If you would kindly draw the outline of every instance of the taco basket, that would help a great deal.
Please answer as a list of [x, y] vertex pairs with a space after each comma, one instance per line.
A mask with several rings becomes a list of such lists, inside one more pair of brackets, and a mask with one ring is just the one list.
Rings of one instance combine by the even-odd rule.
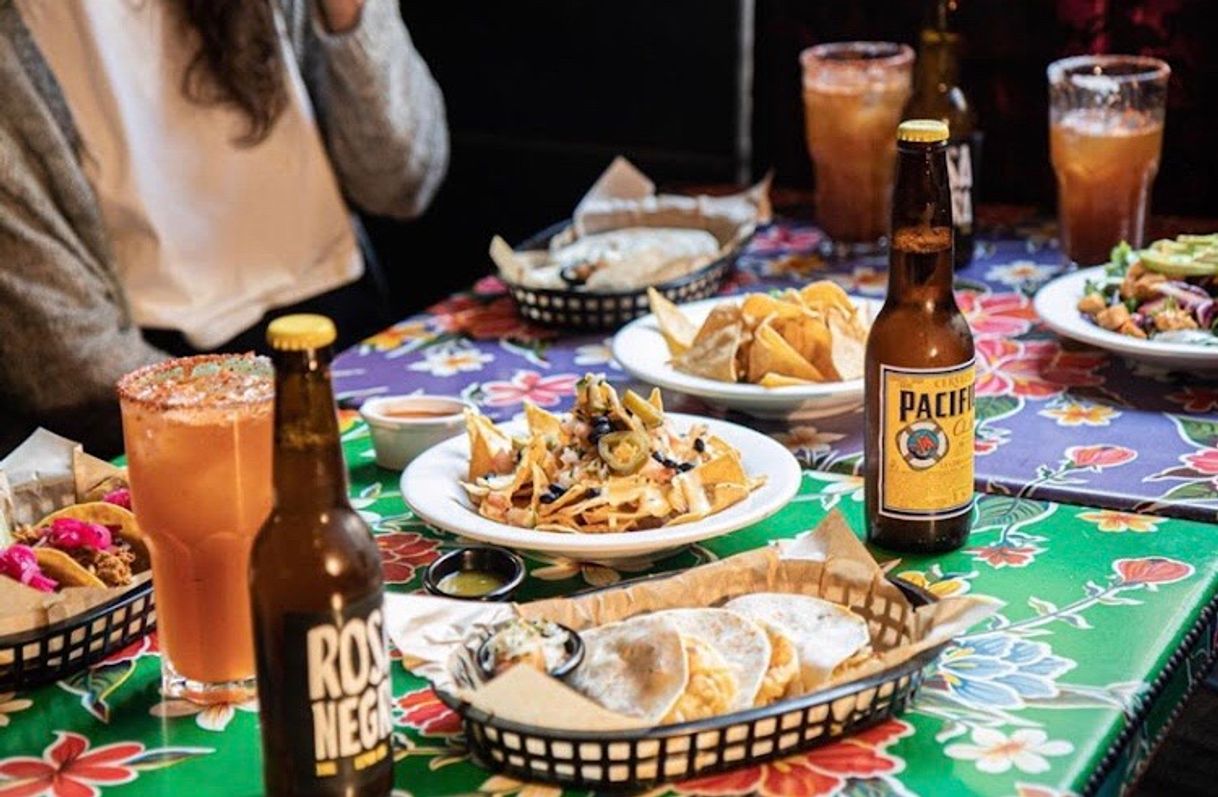
[[[995, 601], [977, 596], [959, 596], [940, 600], [902, 580], [886, 576], [836, 513], [811, 534], [777, 548], [752, 551], [683, 572], [623, 583], [589, 594], [479, 610], [453, 608], [451, 616], [431, 599], [397, 595], [389, 605], [388, 629], [411, 671], [431, 679], [438, 697], [461, 717], [466, 743], [480, 765], [529, 782], [548, 782], [582, 790], [638, 790], [761, 763], [832, 742], [904, 713], [934, 661], [955, 636], [998, 609]], [[866, 661], [841, 672], [821, 688], [767, 705], [685, 722], [647, 726], [571, 727], [572, 692], [547, 678], [555, 690], [548, 693], [543, 683], [520, 699], [532, 716], [544, 716], [544, 721], [523, 722], [517, 708], [486, 702], [495, 682], [470, 687], [463, 662], [474, 644], [507, 616], [549, 619], [577, 630], [662, 609], [719, 605], [723, 600], [759, 592], [802, 594], [845, 605], [866, 622], [873, 650]], [[536, 711], [549, 700], [554, 711]]]
[[[540, 325], [578, 330], [612, 330], [650, 312], [646, 289], [652, 286], [672, 302], [681, 303], [709, 298], [717, 294], [758, 226], [770, 220], [767, 182], [732, 196], [690, 196], [656, 193], [654, 184], [626, 160], [619, 158], [605, 171], [576, 208], [571, 219], [546, 228], [511, 250], [499, 241], [490, 251], [521, 315]], [[712, 259], [688, 272], [643, 285], [627, 281], [628, 287], [604, 287], [596, 291], [529, 281], [534, 273], [530, 265], [545, 259], [545, 253], [575, 243], [585, 237], [627, 229], [654, 228], [697, 230], [710, 234], [718, 245], [717, 253], [704, 255]]]
[[[902, 714], [921, 684], [927, 669], [950, 642], [946, 641], [921, 652], [905, 662], [862, 679], [816, 693], [741, 712], [643, 730], [623, 730], [610, 733], [558, 730], [527, 725], [494, 717], [446, 691], [437, 690], [438, 698], [461, 716], [467, 746], [481, 765], [526, 780], [551, 782], [579, 790], [631, 790], [651, 788], [665, 782], [683, 780], [768, 761], [832, 742]], [[935, 600], [930, 594], [898, 579], [891, 579], [915, 607]], [[881, 612], [875, 619], [880, 622], [890, 618]]]
[[[41, 593], [5, 578], [0, 585], [0, 692], [24, 690], [70, 676], [122, 650], [155, 629], [155, 610], [150, 573], [143, 567], [126, 586], [68, 586], [51, 593]], [[124, 470], [85, 454], [78, 444], [40, 429], [0, 463], [0, 549], [9, 544], [14, 530], [71, 505], [86, 506], [116, 482], [125, 483]]]

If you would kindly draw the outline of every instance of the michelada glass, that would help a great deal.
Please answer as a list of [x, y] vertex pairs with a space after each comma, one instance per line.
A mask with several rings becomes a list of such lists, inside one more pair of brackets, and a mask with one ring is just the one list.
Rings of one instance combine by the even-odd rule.
[[1108, 262], [1112, 248], [1124, 239], [1137, 248], [1143, 244], [1150, 190], [1159, 167], [1170, 66], [1163, 61], [1150, 57], [1119, 55], [1097, 55], [1066, 58], [1050, 64], [1047, 70], [1050, 96], [1050, 156], [1057, 177], [1061, 243], [1066, 259], [1084, 266]]
[[255, 696], [255, 669], [248, 581], [249, 556], [253, 538], [271, 508], [273, 369], [267, 358], [250, 355], [208, 355], [172, 360], [143, 368], [123, 377], [118, 385], [133, 507], [150, 549], [162, 662], [162, 689], [166, 695], [198, 703], [239, 702]]
[[815, 199], [817, 222], [832, 241], [826, 251], [841, 254], [866, 254], [881, 251], [888, 228], [896, 162], [896, 131], [911, 90], [913, 51], [909, 46], [884, 42], [845, 42], [817, 45], [801, 52], [806, 140], [815, 171]]

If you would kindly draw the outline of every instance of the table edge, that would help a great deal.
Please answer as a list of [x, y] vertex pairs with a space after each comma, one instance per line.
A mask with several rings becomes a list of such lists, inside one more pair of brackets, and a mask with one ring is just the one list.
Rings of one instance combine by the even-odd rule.
[[[1218, 591], [1202, 609], [1194, 623], [1180, 640], [1178, 646], [1151, 685], [1137, 711], [1131, 716], [1108, 747], [1081, 789], [1081, 797], [1094, 797], [1111, 774], [1114, 767], [1120, 759], [1132, 737], [1146, 721], [1152, 709], [1157, 703], [1162, 693], [1188, 656], [1189, 651], [1206, 631], [1218, 613]], [[1156, 735], [1150, 754], [1140, 763], [1136, 773], [1125, 785], [1135, 782], [1141, 777], [1174, 723], [1187, 700], [1205, 680], [1204, 674], [1186, 688], [1183, 698]], [[1212, 644], [1207, 652], [1206, 669], [1213, 664], [1218, 657]]]

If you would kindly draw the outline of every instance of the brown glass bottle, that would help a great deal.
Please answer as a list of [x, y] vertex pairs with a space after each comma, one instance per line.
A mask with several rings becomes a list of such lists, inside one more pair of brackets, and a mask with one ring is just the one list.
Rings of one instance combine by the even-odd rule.
[[920, 40], [911, 96], [905, 110], [904, 119], [938, 119], [948, 125], [950, 136], [945, 153], [947, 163], [955, 232], [954, 264], [957, 269], [970, 264], [974, 252], [976, 192], [980, 160], [981, 137], [974, 108], [960, 85], [959, 62], [962, 39], [958, 24], [961, 0], [931, 0], [927, 16], [920, 33]]
[[947, 126], [938, 120], [913, 120], [901, 123], [898, 133], [898, 164], [894, 194], [887, 298], [869, 333], [865, 364], [865, 440], [864, 463], [867, 533], [869, 541], [888, 549], [917, 552], [945, 551], [961, 547], [969, 532], [973, 494], [974, 346], [970, 330], [953, 297], [951, 204], [945, 158]]
[[350, 505], [330, 377], [331, 346], [336, 336], [333, 324], [322, 316], [295, 315], [276, 319], [267, 330], [276, 372], [273, 460], [274, 506], [252, 545], [250, 577], [266, 794], [274, 795], [388, 795], [393, 785], [391, 737], [391, 677], [382, 612], [383, 579], [378, 551], [367, 525]]

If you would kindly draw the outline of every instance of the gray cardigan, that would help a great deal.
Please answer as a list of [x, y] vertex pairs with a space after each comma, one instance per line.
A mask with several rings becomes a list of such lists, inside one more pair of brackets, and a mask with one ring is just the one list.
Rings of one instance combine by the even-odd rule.
[[[143, 340], [133, 321], [118, 277], [95, 195], [82, 169], [82, 145], [57, 82], [21, 20], [12, 0], [0, 0], [0, 440], [6, 428], [32, 420], [72, 429], [100, 407], [113, 406], [115, 381], [125, 372], [165, 356]], [[329, 34], [318, 22], [312, 0], [277, 0], [318, 118], [325, 144], [347, 201], [369, 213], [406, 218], [417, 216], [431, 200], [447, 169], [449, 146], [442, 95], [402, 23], [395, 0], [367, 0], [357, 27], [341, 34]]]

